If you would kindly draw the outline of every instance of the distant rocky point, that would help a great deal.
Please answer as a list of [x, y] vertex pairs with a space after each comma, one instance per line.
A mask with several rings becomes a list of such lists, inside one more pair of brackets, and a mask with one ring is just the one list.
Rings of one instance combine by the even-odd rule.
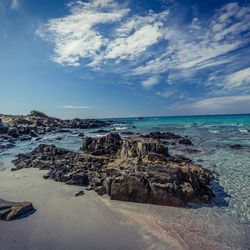
[[0, 150], [6, 148], [13, 147], [15, 140], [28, 140], [39, 137], [39, 135], [55, 131], [55, 132], [66, 131], [66, 129], [81, 129], [98, 128], [108, 126], [112, 124], [112, 121], [104, 121], [93, 119], [79, 119], [79, 118], [64, 120], [58, 118], [50, 117], [43, 113], [39, 111], [31, 111], [29, 115], [6, 115], [0, 114]]
[[213, 193], [210, 187], [210, 182], [214, 177], [212, 172], [184, 157], [170, 155], [168, 149], [166, 142], [168, 140], [181, 140], [184, 138], [171, 133], [162, 133], [158, 132], [122, 139], [119, 134], [113, 132], [103, 137], [95, 138], [84, 136], [82, 146], [80, 152], [74, 152], [51, 145], [39, 145], [33, 152], [18, 155], [16, 160], [13, 161], [15, 166], [14, 171], [24, 168], [28, 168], [33, 167], [50, 171], [44, 176], [45, 179], [49, 178], [66, 184], [84, 186], [94, 190], [100, 195], [107, 194], [112, 199], [117, 200], [157, 204], [175, 206], [182, 206], [188, 202], [209, 203], [213, 200]]

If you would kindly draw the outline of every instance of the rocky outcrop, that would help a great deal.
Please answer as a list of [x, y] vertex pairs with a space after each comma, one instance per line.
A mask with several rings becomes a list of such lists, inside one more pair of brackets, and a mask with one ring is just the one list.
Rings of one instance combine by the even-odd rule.
[[14, 170], [29, 167], [33, 167], [50, 170], [43, 178], [49, 178], [72, 185], [88, 186], [90, 189], [94, 189], [99, 195], [108, 194], [110, 199], [176, 206], [181, 206], [188, 202], [201, 202], [208, 203], [212, 201], [213, 195], [212, 191], [209, 185], [213, 177], [213, 173], [192, 162], [188, 159], [180, 156], [170, 156], [165, 141], [166, 136], [162, 139], [149, 136], [140, 136], [123, 139], [116, 133], [111, 133], [106, 136], [98, 138], [84, 137], [82, 147], [80, 152], [74, 152], [50, 145], [41, 145], [30, 153], [19, 155], [13, 162], [15, 166]]
[[32, 203], [26, 201], [22, 202], [13, 202], [0, 199], [0, 219], [8, 221], [13, 220], [25, 215], [34, 210]]
[[100, 137], [99, 138], [85, 137], [83, 139], [83, 144], [81, 149], [84, 151], [93, 155], [115, 155], [120, 147], [121, 147], [122, 141], [122, 140], [119, 134], [117, 133], [110, 133], [106, 136]]
[[12, 143], [16, 140], [27, 141], [25, 140], [30, 140], [33, 138], [39, 138], [40, 135], [50, 132], [70, 132], [69, 128], [70, 129], [84, 129], [104, 127], [109, 125], [113, 123], [112, 121], [107, 121], [109, 122], [93, 119], [81, 119], [63, 120], [58, 118], [50, 117], [43, 113], [38, 111], [32, 111], [29, 115], [24, 116], [20, 115], [15, 116], [13, 115], [0, 115], [0, 149], [6, 148], [6, 145], [2, 145], [11, 140], [14, 140], [10, 142]]
[[147, 138], [163, 140], [167, 140], [167, 141], [171, 140], [176, 141], [180, 144], [187, 145], [192, 145], [192, 143], [189, 138], [183, 137], [182, 136], [169, 132], [152, 132], [150, 133], [145, 135], [141, 135], [146, 138]]

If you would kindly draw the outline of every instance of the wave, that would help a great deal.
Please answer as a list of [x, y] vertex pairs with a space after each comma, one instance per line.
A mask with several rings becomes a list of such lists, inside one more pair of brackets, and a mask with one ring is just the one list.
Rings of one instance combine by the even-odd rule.
[[218, 134], [220, 132], [217, 130], [209, 130], [210, 133]]
[[120, 130], [127, 130], [129, 128], [125, 126], [126, 127], [115, 127], [115, 129], [119, 131]]
[[248, 133], [248, 130], [244, 129], [240, 129], [238, 130], [242, 133]]

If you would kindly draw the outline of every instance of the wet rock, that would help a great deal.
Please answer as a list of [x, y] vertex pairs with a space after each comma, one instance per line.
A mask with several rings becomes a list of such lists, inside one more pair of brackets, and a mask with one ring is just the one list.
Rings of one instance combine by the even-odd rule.
[[13, 202], [7, 201], [0, 199], [0, 219], [9, 221], [12, 220], [16, 219], [21, 216], [23, 216], [34, 210], [32, 203], [26, 201], [22, 202]]
[[18, 139], [21, 141], [28, 141], [32, 139], [32, 137], [28, 135], [22, 135], [21, 137], [20, 135]]
[[83, 132], [81, 133], [80, 134], [79, 132], [78, 137], [84, 137], [85, 135]]
[[11, 127], [8, 129], [8, 134], [7, 132], [8, 135], [13, 137], [14, 138], [18, 138], [19, 134], [19, 132], [17, 128]]
[[123, 135], [134, 135], [136, 133], [129, 131], [124, 131], [120, 133]]
[[179, 144], [188, 145], [192, 145], [191, 139], [190, 141], [188, 138], [182, 138], [179, 140]]
[[158, 139], [169, 140], [181, 139], [184, 138], [180, 136], [170, 132], [150, 132], [149, 134], [143, 135], [143, 137], [148, 138], [154, 139]]
[[209, 186], [213, 176], [212, 172], [203, 168], [199, 165], [194, 163], [189, 159], [182, 156], [174, 156], [169, 154], [165, 139], [159, 139], [159, 135], [154, 139], [143, 136], [121, 139], [118, 133], [111, 133], [100, 138], [84, 137], [82, 149], [80, 152], [74, 152], [51, 145], [39, 145], [32, 153], [18, 155], [17, 159], [12, 162], [15, 164], [15, 170], [28, 167], [33, 167], [50, 170], [43, 178], [50, 178], [56, 181], [65, 182], [66, 184], [82, 186], [92, 188], [100, 195], [108, 194], [111, 199], [138, 202], [176, 206], [181, 206], [189, 202], [201, 202], [208, 203], [212, 201], [213, 194]]
[[235, 145], [230, 145], [230, 148], [235, 149], [242, 149], [245, 147], [243, 145], [237, 144], [233, 144]]
[[16, 145], [13, 143], [4, 142], [0, 142], [0, 150], [2, 150], [12, 148]]

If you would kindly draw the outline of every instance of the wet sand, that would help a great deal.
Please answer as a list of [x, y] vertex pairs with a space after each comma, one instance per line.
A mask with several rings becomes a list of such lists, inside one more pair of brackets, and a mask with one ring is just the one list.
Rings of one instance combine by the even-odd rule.
[[42, 175], [46, 172], [35, 169], [25, 169], [15, 172], [7, 170], [0, 172], [0, 197], [7, 200], [20, 201], [27, 200], [32, 202], [37, 211], [27, 217], [10, 222], [0, 221], [0, 250], [29, 250], [44, 249], [48, 250], [89, 249], [212, 249], [247, 249], [249, 245], [247, 234], [248, 227], [233, 221], [222, 213], [215, 212], [213, 208], [186, 209], [115, 201], [110, 201], [108, 197], [99, 197], [94, 191], [85, 191], [85, 195], [77, 197], [74, 196], [77, 191], [84, 190], [80, 187], [67, 185], [49, 180], [43, 180]]

